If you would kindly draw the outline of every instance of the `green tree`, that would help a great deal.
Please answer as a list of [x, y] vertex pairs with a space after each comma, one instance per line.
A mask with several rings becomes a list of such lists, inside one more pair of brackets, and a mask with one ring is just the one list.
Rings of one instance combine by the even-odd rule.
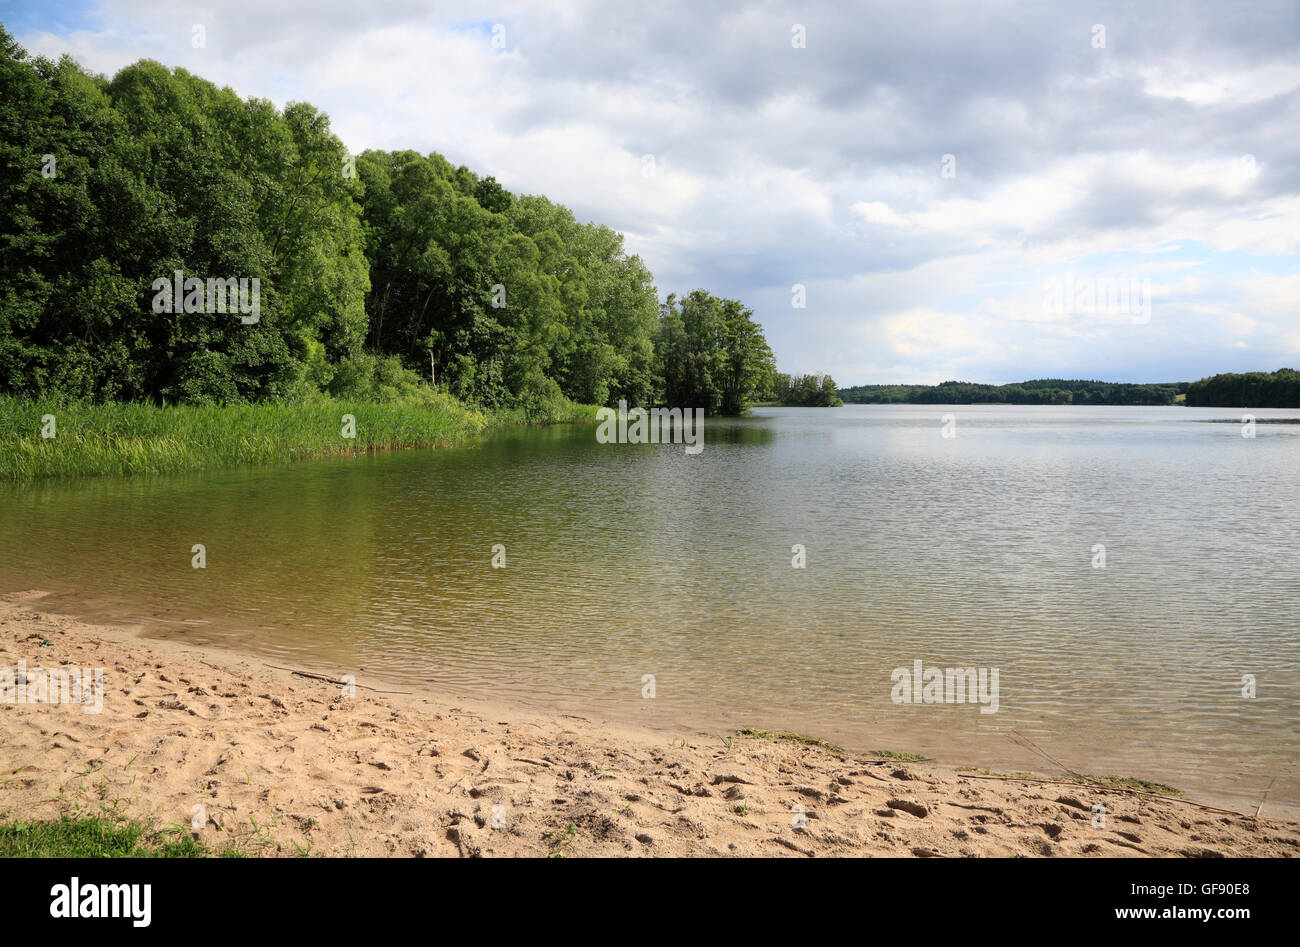
[[748, 407], [757, 392], [761, 392], [773, 370], [773, 358], [759, 325], [752, 320], [752, 312], [736, 300], [720, 299], [703, 290], [694, 290], [679, 303], [675, 295], [670, 295], [662, 307], [656, 349], [663, 386], [663, 399], [666, 404], [686, 408], [702, 408], [709, 414], [742, 414]]

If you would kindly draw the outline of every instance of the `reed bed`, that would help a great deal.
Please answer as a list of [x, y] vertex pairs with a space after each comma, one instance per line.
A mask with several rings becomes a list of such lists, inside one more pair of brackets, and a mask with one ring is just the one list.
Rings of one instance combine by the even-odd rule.
[[[135, 403], [73, 404], [0, 396], [0, 480], [12, 481], [89, 476], [121, 476], [272, 463], [323, 456], [413, 448], [444, 447], [470, 438], [497, 424], [514, 422], [514, 417], [490, 417], [445, 394], [429, 394], [416, 401], [372, 402], [326, 399], [291, 404], [277, 403], [199, 406], [163, 406]], [[347, 414], [355, 418], [355, 437], [343, 436]], [[53, 416], [53, 437], [42, 436], [51, 429], [48, 416]]]

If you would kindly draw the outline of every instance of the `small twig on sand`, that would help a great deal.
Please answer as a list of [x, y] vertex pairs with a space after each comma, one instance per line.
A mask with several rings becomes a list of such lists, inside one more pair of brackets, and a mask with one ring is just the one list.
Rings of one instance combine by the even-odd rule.
[[1276, 781], [1276, 775], [1274, 775], [1265, 791], [1256, 810], [1255, 816], [1257, 819], [1267, 798], [1269, 792]]
[[353, 682], [346, 682], [342, 680], [332, 678], [328, 676], [282, 666], [272, 665], [264, 663], [265, 667], [288, 671], [295, 675], [324, 682], [333, 684], [340, 687], [345, 686], [349, 683], [353, 686], [372, 691], [377, 693], [410, 695], [412, 692], [396, 690], [384, 690]]

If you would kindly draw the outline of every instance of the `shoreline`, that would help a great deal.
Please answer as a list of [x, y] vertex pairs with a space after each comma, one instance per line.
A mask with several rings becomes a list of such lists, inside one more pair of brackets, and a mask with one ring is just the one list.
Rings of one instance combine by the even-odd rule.
[[[189, 823], [195, 806], [203, 806], [207, 824], [195, 834], [211, 850], [263, 855], [524, 856], [528, 857], [631, 856], [1294, 856], [1300, 853], [1300, 823], [1226, 812], [1191, 801], [1047, 778], [1001, 778], [926, 763], [858, 757], [823, 743], [776, 734], [707, 738], [684, 728], [677, 733], [447, 694], [390, 692], [378, 682], [358, 683], [351, 698], [327, 672], [269, 664], [255, 655], [155, 638], [39, 610], [40, 592], [0, 598], [0, 666], [103, 668], [103, 710], [97, 715], [76, 704], [0, 704], [0, 737], [7, 752], [0, 780], [0, 816], [6, 823], [112, 811], [158, 825]], [[1093, 825], [1095, 804], [1105, 806], [1105, 825]]]
[[393, 401], [323, 398], [296, 402], [265, 402], [229, 405], [160, 405], [120, 402], [90, 403], [31, 400], [0, 394], [0, 484], [29, 484], [103, 477], [149, 476], [279, 465], [317, 459], [403, 450], [442, 450], [469, 445], [488, 434], [511, 427], [594, 422], [596, 407], [568, 401], [548, 416], [530, 418], [522, 408], [481, 411], [448, 394], [429, 389]]
[[[809, 735], [853, 758], [889, 758], [967, 774], [1025, 774], [1063, 780], [1076, 773], [1111, 784], [1172, 788], [1206, 806], [1232, 813], [1300, 822], [1295, 777], [1272, 765], [1222, 767], [1213, 749], [1152, 747], [1143, 752], [1116, 752], [1103, 732], [1088, 740], [1072, 739], [1070, 731], [1040, 735], [1024, 722], [980, 733], [878, 718], [873, 725], [810, 713], [797, 706], [736, 708], [729, 705], [671, 706], [659, 701], [601, 699], [592, 694], [540, 689], [538, 680], [507, 675], [508, 680], [467, 682], [431, 677], [422, 672], [375, 667], [373, 662], [319, 650], [267, 646], [259, 631], [235, 625], [182, 619], [180, 611], [168, 618], [155, 610], [137, 608], [123, 600], [80, 595], [42, 587], [39, 592], [20, 593], [39, 597], [41, 610], [149, 642], [175, 644], [185, 652], [230, 654], [272, 668], [330, 675], [354, 674], [374, 691], [433, 697], [443, 702], [482, 703], [509, 711], [533, 712], [552, 718], [583, 719], [615, 729], [715, 742], [746, 729]], [[33, 588], [28, 577], [10, 576], [5, 589]]]

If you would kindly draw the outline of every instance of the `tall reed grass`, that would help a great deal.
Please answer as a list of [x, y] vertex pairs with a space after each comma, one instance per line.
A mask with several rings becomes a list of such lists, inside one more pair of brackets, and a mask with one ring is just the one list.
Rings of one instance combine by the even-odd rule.
[[[444, 447], [481, 433], [494, 424], [511, 422], [513, 418], [490, 418], [446, 394], [430, 394], [416, 401], [370, 402], [326, 399], [294, 404], [265, 403], [222, 406], [159, 406], [135, 403], [73, 404], [0, 396], [0, 480], [14, 481], [64, 477], [178, 472], [209, 467], [264, 464], [312, 457], [411, 448]], [[345, 414], [355, 417], [355, 438], [343, 436]], [[46, 415], [53, 415], [55, 437], [42, 437]]]

